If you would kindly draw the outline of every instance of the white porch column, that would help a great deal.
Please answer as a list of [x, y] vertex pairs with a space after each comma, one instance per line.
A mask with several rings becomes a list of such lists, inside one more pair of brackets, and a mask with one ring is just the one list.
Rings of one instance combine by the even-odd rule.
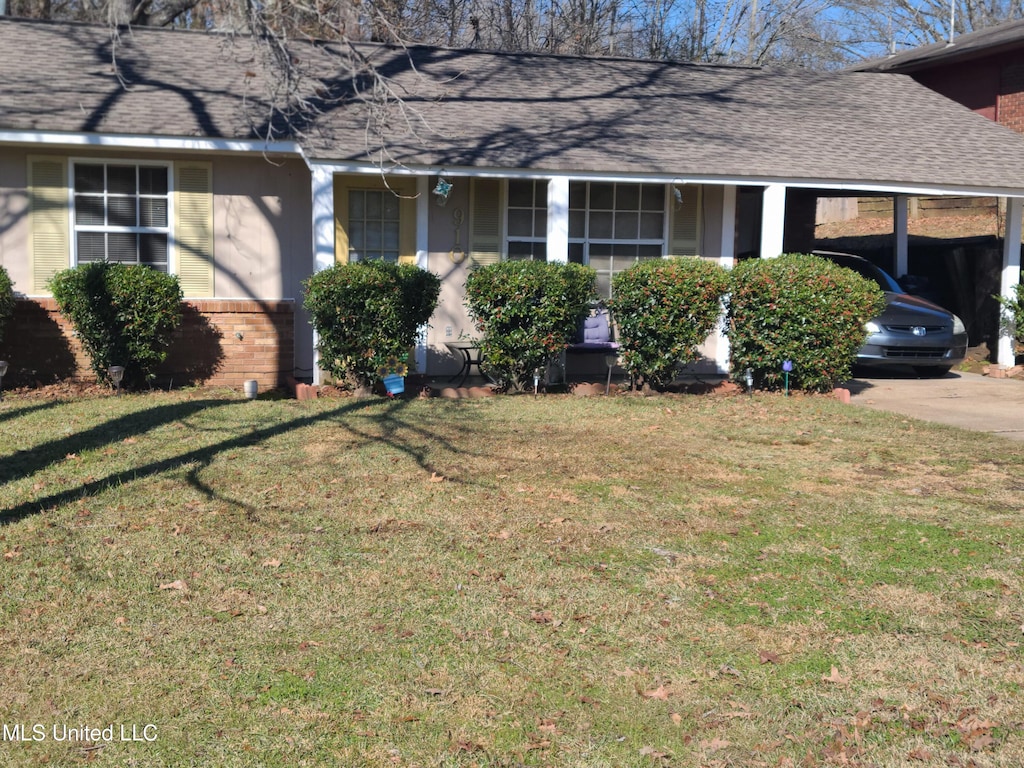
[[[1007, 203], [1006, 222], [1004, 235], [1003, 262], [1001, 274], [1000, 295], [1011, 299], [1015, 297], [1015, 287], [1019, 284], [1021, 276], [1021, 258], [1022, 212], [1024, 208], [1024, 201], [1020, 198], [1008, 198]], [[1015, 364], [1014, 338], [1001, 330], [998, 343], [997, 363], [1002, 367], [1011, 367]], [[1005, 320], [1007, 316], [1006, 310], [1001, 310], [1001, 320]]]
[[[335, 263], [334, 196], [333, 169], [315, 164], [311, 166], [312, 201], [313, 255], [313, 271], [318, 272], [328, 268]], [[314, 351], [312, 364], [314, 384], [321, 384], [321, 372], [319, 366], [318, 338], [314, 329], [313, 334]]]
[[[422, 176], [417, 178], [416, 197], [416, 263], [418, 267], [425, 270], [429, 269], [429, 204], [430, 200], [429, 177]], [[427, 361], [427, 326], [422, 326], [418, 332], [415, 353], [415, 364], [417, 373], [425, 373]]]
[[[722, 207], [719, 264], [726, 269], [731, 269], [735, 260], [735, 235], [737, 189], [735, 185], [728, 185], [723, 187], [723, 194]], [[722, 319], [716, 330], [716, 365], [720, 373], [728, 373], [730, 364], [730, 350], [729, 341], [724, 331], [725, 316], [723, 303]]]
[[760, 258], [773, 258], [782, 254], [785, 219], [785, 211], [786, 189], [784, 185], [773, 184], [765, 187], [762, 206], [761, 239]]
[[549, 180], [548, 185], [547, 244], [547, 261], [564, 263], [568, 262], [569, 181], [568, 177], [554, 177]]
[[908, 196], [899, 194], [894, 196], [894, 225], [895, 277], [899, 279], [908, 273], [908, 234], [909, 200]]

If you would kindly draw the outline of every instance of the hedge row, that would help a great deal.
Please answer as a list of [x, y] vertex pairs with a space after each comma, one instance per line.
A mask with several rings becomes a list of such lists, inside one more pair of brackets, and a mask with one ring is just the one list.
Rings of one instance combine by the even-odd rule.
[[[698, 359], [698, 348], [713, 331], [724, 307], [733, 375], [740, 380], [751, 369], [756, 386], [769, 389], [783, 386], [783, 361], [791, 361], [790, 387], [827, 392], [835, 382], [848, 378], [857, 351], [866, 339], [865, 322], [883, 310], [884, 297], [875, 284], [818, 256], [793, 254], [774, 259], [742, 261], [730, 272], [708, 260], [696, 258], [644, 260], [614, 277], [611, 306], [617, 326], [623, 364], [636, 382], [660, 387], [672, 382], [678, 366]], [[356, 386], [367, 386], [402, 363], [436, 307], [441, 280], [431, 272], [409, 265], [372, 261], [333, 266], [306, 280], [305, 306], [317, 333], [321, 367]], [[514, 260], [474, 270], [467, 279], [465, 302], [476, 325], [488, 373], [507, 389], [522, 390], [567, 348], [596, 300], [594, 269], [578, 265]], [[71, 320], [98, 377], [104, 380], [111, 365], [125, 365], [127, 384], [143, 383], [165, 356], [171, 333], [180, 321], [181, 291], [176, 278], [144, 267], [98, 262], [57, 273], [50, 286], [61, 310]], [[13, 295], [7, 273], [0, 268], [0, 337], [13, 308]]]
[[[866, 339], [865, 323], [884, 309], [884, 295], [874, 283], [819, 256], [795, 254], [774, 259], [745, 261], [729, 272], [712, 261], [696, 258], [644, 260], [615, 276], [610, 304], [618, 331], [622, 363], [635, 382], [659, 387], [671, 383], [679, 366], [699, 359], [699, 347], [715, 329], [725, 307], [733, 377], [742, 381], [750, 368], [758, 388], [776, 389], [784, 386], [783, 362], [791, 361], [790, 387], [812, 391], [829, 391], [837, 381], [848, 379], [857, 351]], [[481, 346], [491, 374], [511, 389], [521, 389], [565, 348], [595, 297], [592, 271], [577, 265], [506, 261], [477, 270], [467, 281], [466, 302], [482, 336]]]

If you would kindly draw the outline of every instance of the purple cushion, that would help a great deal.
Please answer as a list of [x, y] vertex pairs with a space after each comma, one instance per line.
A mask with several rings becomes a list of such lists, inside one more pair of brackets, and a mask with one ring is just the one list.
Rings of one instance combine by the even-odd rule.
[[575, 343], [571, 344], [570, 349], [577, 351], [590, 351], [613, 350], [619, 349], [619, 345], [611, 340], [611, 330], [609, 322], [609, 316], [607, 310], [598, 310], [596, 313], [585, 318]]
[[599, 313], [584, 319], [583, 334], [583, 343], [610, 342], [610, 330], [607, 313]]

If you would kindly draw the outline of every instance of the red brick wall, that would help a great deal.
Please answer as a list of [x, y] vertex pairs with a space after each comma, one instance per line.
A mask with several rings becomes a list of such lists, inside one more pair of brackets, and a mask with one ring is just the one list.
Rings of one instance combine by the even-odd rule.
[[1004, 67], [1002, 71], [999, 96], [997, 106], [997, 116], [998, 122], [1020, 133], [1024, 133], [1024, 63], [1013, 63]]
[[[207, 385], [240, 388], [246, 379], [257, 379], [261, 391], [282, 386], [294, 369], [294, 303], [288, 301], [212, 300], [191, 300], [183, 303], [183, 322], [175, 334], [167, 359], [158, 371], [157, 386]], [[53, 298], [18, 299], [15, 313], [0, 345], [0, 359], [7, 359], [11, 367], [4, 381], [5, 387], [50, 382], [63, 379], [93, 380], [94, 376], [69, 323], [60, 314]]]

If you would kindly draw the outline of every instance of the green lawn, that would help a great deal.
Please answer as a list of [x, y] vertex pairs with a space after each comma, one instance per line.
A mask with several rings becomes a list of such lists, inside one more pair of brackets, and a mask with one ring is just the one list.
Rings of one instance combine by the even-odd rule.
[[[220, 766], [1019, 766], [1024, 765], [1024, 564], [1024, 444], [844, 406], [829, 398], [775, 395], [581, 398], [516, 396], [471, 400], [242, 401], [236, 394], [201, 391], [56, 402], [7, 396], [0, 404], [0, 652], [1, 765]], [[108, 728], [81, 741], [61, 739], [67, 729]]]

